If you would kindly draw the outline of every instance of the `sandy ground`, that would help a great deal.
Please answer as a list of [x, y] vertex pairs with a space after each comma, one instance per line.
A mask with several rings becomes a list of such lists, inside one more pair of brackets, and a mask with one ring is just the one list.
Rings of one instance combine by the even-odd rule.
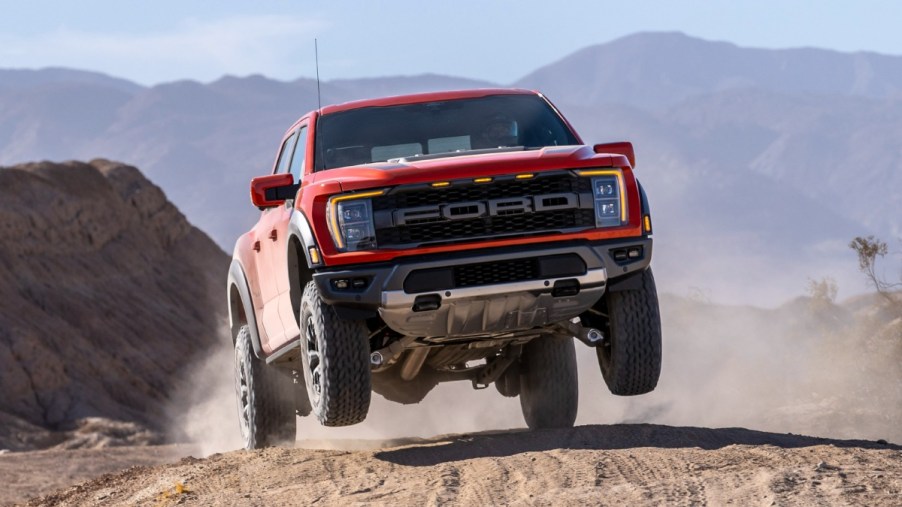
[[[191, 448], [174, 446], [78, 451], [48, 451], [0, 455], [0, 472], [6, 484], [0, 502], [20, 502], [33, 495], [47, 494], [30, 500], [27, 505], [56, 506], [81, 505], [344, 505], [367, 504], [398, 505], [588, 505], [902, 505], [902, 446], [877, 442], [833, 440], [739, 429], [711, 429], [642, 425], [613, 425], [538, 432], [515, 431], [447, 436], [415, 441], [378, 443], [370, 441], [298, 442], [298, 449], [275, 448], [254, 452], [235, 451], [199, 459], [185, 456]], [[97, 478], [61, 489], [88, 476]]]
[[133, 466], [151, 466], [174, 462], [184, 456], [196, 452], [194, 447], [182, 445], [162, 445], [164, 446], [120, 447], [97, 449], [54, 450], [24, 452], [13, 452], [0, 454], [0, 505], [7, 505], [71, 486], [78, 483], [110, 473], [118, 472]]

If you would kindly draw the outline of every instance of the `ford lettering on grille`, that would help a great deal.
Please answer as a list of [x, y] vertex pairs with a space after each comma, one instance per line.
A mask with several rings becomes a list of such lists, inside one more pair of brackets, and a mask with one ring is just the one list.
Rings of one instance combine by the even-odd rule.
[[444, 220], [463, 220], [479, 218], [490, 216], [500, 216], [529, 213], [537, 213], [579, 208], [579, 194], [570, 192], [512, 198], [503, 198], [406, 208], [395, 210], [392, 214], [394, 226], [401, 226], [411, 224]]

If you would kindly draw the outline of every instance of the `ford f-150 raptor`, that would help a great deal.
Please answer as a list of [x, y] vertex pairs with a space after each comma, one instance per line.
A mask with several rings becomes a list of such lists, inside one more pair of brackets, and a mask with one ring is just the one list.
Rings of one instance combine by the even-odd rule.
[[526, 90], [488, 89], [418, 94], [326, 106], [302, 116], [283, 136], [271, 173], [251, 180], [251, 200], [262, 212], [257, 224], [237, 240], [227, 281], [241, 432], [247, 449], [295, 439], [296, 417], [312, 414], [325, 426], [351, 425], [366, 419], [372, 391], [398, 403], [419, 403], [438, 383], [465, 379], [478, 389], [494, 384], [501, 396], [518, 397], [528, 428], [569, 427], [575, 422], [578, 392], [574, 339], [594, 348], [605, 383], [614, 395], [639, 395], [655, 389], [661, 366], [661, 329], [656, 289], [651, 269], [652, 227], [648, 201], [634, 174], [635, 158], [631, 142], [585, 145], [568, 122], [542, 94]]

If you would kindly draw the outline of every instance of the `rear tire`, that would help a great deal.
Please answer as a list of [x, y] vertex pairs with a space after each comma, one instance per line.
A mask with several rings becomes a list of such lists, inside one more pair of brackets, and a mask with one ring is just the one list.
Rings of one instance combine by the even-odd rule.
[[323, 426], [346, 426], [361, 422], [367, 417], [371, 396], [371, 377], [369, 357], [368, 329], [362, 321], [340, 319], [334, 308], [322, 301], [315, 283], [310, 281], [305, 287], [300, 310], [302, 362], [309, 401], [313, 412]]
[[291, 377], [267, 365], [255, 356], [253, 351], [248, 326], [244, 325], [239, 331], [235, 344], [235, 358], [236, 390], [240, 428], [245, 448], [249, 450], [272, 446], [282, 443], [293, 443], [296, 437], [296, 425], [294, 387]]
[[578, 379], [574, 339], [548, 336], [534, 339], [525, 345], [521, 358], [519, 395], [524, 419], [531, 430], [547, 428], [568, 428], [573, 426], [577, 414], [578, 404]]
[[509, 366], [495, 382], [495, 387], [500, 394], [505, 397], [517, 397], [520, 393], [520, 380], [519, 365], [515, 362]]
[[655, 282], [652, 272], [649, 267], [638, 276], [640, 284], [639, 289], [611, 292], [605, 295], [608, 324], [604, 342], [596, 348], [597, 359], [604, 379], [612, 394], [623, 396], [641, 395], [653, 391], [657, 384], [660, 375], [662, 359], [662, 346], [660, 314]]

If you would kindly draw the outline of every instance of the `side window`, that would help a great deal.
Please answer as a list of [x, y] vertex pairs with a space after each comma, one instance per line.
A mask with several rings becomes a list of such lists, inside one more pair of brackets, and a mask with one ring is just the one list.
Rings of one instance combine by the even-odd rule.
[[306, 144], [307, 126], [302, 126], [297, 135], [298, 140], [296, 146], [292, 159], [290, 169], [296, 182], [300, 182], [303, 178], [305, 158], [306, 148]]
[[294, 147], [297, 137], [297, 133], [294, 133], [288, 138], [284, 142], [279, 155], [279, 159], [274, 174], [277, 174], [287, 172], [292, 155], [292, 150]]

